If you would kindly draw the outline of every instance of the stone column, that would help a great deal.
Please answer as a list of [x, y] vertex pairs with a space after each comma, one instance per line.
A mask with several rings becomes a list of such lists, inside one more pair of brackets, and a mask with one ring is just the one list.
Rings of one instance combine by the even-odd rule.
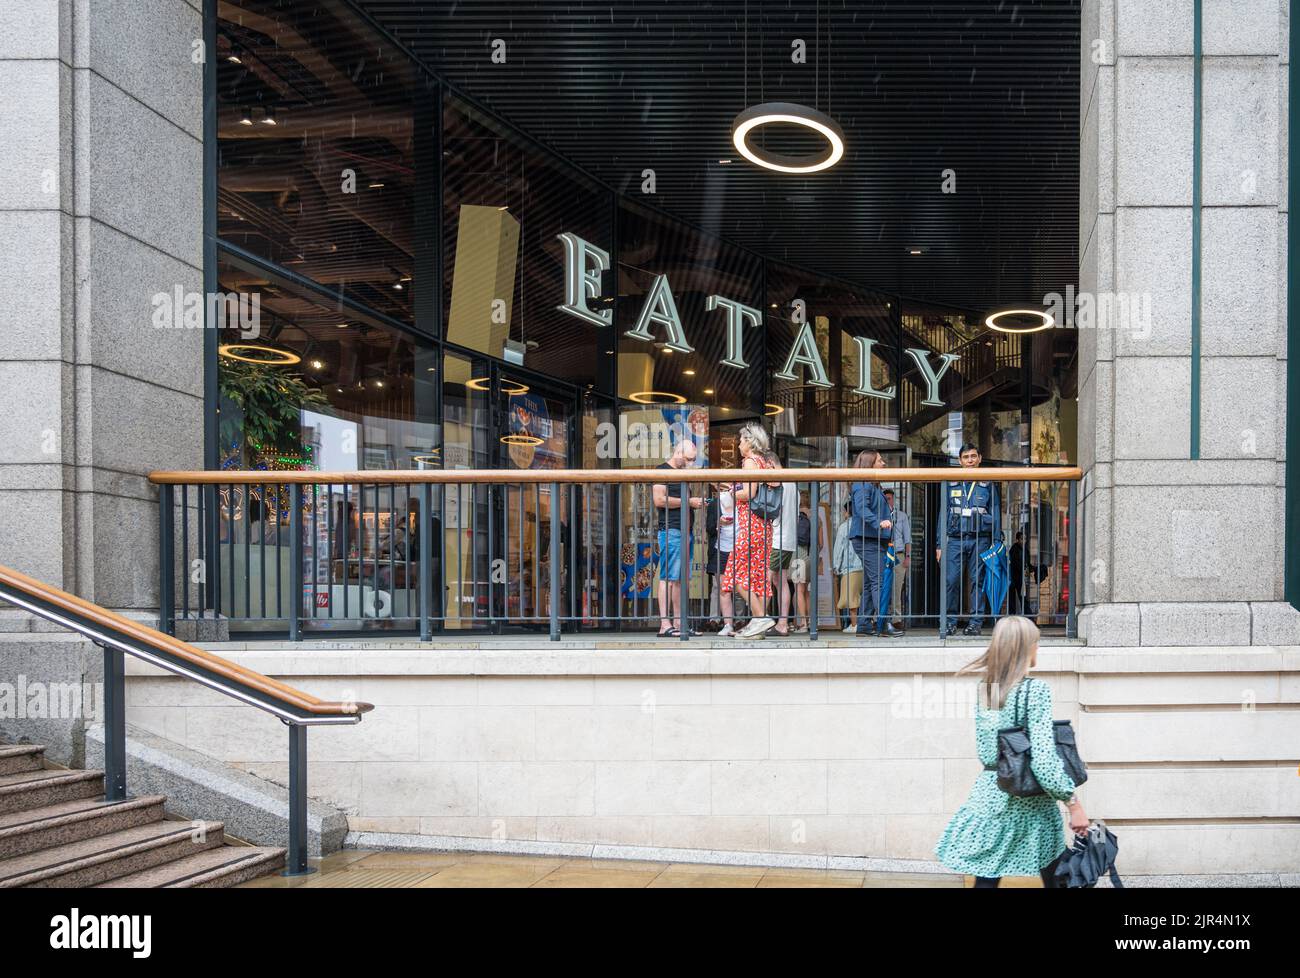
[[1080, 293], [1151, 298], [1149, 330], [1140, 315], [1104, 328], [1080, 328], [1079, 455], [1085, 470], [1081, 631], [1091, 645], [1272, 645], [1300, 643], [1300, 614], [1282, 601], [1285, 389], [1285, 139], [1287, 2], [1276, 0], [1202, 0], [1201, 234], [1200, 283], [1200, 459], [1192, 460], [1194, 73], [1194, 0], [1083, 0], [1081, 89]]
[[202, 467], [202, 328], [158, 328], [159, 296], [202, 295], [202, 36], [200, 0], [0, 0], [0, 196], [0, 400], [0, 562], [112, 608], [149, 610], [157, 607], [157, 495], [144, 477], [150, 469]]

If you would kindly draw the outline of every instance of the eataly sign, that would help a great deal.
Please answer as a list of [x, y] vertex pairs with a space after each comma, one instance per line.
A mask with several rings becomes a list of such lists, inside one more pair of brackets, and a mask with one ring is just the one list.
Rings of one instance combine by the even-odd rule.
[[[610, 268], [610, 256], [606, 251], [567, 231], [557, 236], [565, 248], [565, 303], [555, 308], [596, 326], [613, 326], [613, 308], [592, 309], [587, 301], [601, 297], [601, 273]], [[663, 328], [665, 348], [686, 354], [695, 350], [687, 341], [669, 282], [664, 274], [656, 275], [643, 301], [635, 326], [623, 335], [649, 343], [657, 342], [651, 328]], [[744, 357], [745, 327], [761, 325], [762, 311], [720, 295], [706, 296], [707, 311], [723, 310], [727, 334], [727, 354], [721, 364], [743, 370], [750, 367]], [[819, 387], [832, 387], [819, 351], [811, 322], [804, 321], [776, 378], [799, 382], [798, 369], [806, 371], [806, 384]], [[928, 388], [922, 405], [944, 407], [939, 395], [940, 380], [960, 356], [953, 353], [940, 353], [938, 368], [930, 363], [928, 350], [908, 347], [905, 352], [914, 360]], [[880, 390], [872, 384], [871, 367], [875, 338], [852, 336], [858, 350], [858, 378], [853, 393], [886, 400], [896, 397], [896, 384]]]

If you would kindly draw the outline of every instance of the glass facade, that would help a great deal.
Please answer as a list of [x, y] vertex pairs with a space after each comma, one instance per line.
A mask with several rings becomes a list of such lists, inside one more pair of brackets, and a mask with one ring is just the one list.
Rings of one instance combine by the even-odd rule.
[[[736, 433], [744, 421], [764, 421], [784, 464], [845, 466], [862, 447], [881, 448], [894, 465], [947, 465], [964, 441], [979, 445], [988, 464], [1074, 462], [1073, 336], [1022, 336], [990, 331], [977, 311], [919, 302], [757, 254], [655, 207], [654, 196], [619, 194], [438, 80], [343, 4], [325, 1], [310, 8], [265, 0], [218, 18], [216, 190], [217, 286], [229, 304], [256, 312], [252, 322], [227, 317], [217, 357], [218, 467], [319, 470], [652, 467], [665, 459], [670, 441], [652, 434], [673, 422], [686, 426], [713, 467], [738, 464]], [[442, 515], [447, 623], [501, 612], [525, 621], [545, 608], [550, 512], [559, 506], [566, 531], [574, 520], [599, 567], [617, 550], [626, 574], [651, 539], [645, 502], [631, 486], [596, 497], [551, 499], [547, 490], [464, 488]], [[597, 620], [620, 583], [587, 572], [583, 593], [565, 596]], [[487, 541], [509, 537], [512, 584], [485, 589]], [[938, 501], [936, 489], [910, 485], [904, 493], [920, 538]], [[1008, 502], [1024, 528], [1058, 510], [1039, 506], [1026, 492]], [[934, 594], [933, 568], [919, 561], [917, 587]], [[844, 491], [837, 486], [825, 502], [838, 514]]]

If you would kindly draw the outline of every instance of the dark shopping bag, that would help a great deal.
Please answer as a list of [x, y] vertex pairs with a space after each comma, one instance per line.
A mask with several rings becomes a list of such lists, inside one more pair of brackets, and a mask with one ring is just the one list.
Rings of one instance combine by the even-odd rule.
[[1105, 825], [1102, 820], [1090, 824], [1088, 831], [1081, 835], [1076, 835], [1073, 845], [1061, 854], [1054, 873], [1055, 888], [1094, 888], [1103, 874], [1108, 874], [1113, 888], [1124, 888], [1115, 866], [1118, 849], [1116, 837]]

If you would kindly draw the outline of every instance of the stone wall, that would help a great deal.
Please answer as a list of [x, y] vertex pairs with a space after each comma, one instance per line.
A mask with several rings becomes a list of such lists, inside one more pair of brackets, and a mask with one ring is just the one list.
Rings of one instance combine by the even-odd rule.
[[[328, 699], [352, 696], [376, 705], [359, 726], [311, 730], [309, 793], [348, 812], [351, 832], [431, 836], [447, 847], [546, 852], [573, 843], [625, 846], [645, 858], [680, 859], [680, 850], [758, 854], [818, 866], [837, 856], [932, 861], [932, 846], [979, 773], [969, 701], [973, 680], [951, 676], [974, 652], [884, 651], [438, 650], [361, 649], [317, 642], [310, 650], [225, 652], [236, 661]], [[1300, 740], [1300, 650], [1198, 649], [1147, 651], [1043, 647], [1037, 672], [1053, 687], [1056, 717], [1073, 719], [1092, 776], [1080, 793], [1090, 817], [1104, 819], [1121, 839], [1121, 872], [1140, 875], [1300, 873], [1300, 782], [1295, 771]], [[128, 666], [128, 722], [279, 783], [287, 781], [287, 737], [280, 721], [134, 662]]]
[[156, 294], [202, 293], [202, 109], [201, 18], [198, 0], [27, 0], [0, 3], [0, 173], [0, 307], [7, 313], [0, 338], [0, 562], [113, 608], [144, 609], [157, 606], [157, 503], [143, 475], [153, 468], [199, 468], [202, 464], [202, 329], [159, 329], [153, 325]]
[[1128, 646], [1300, 644], [1300, 614], [1282, 602], [1286, 333], [1285, 305], [1287, 3], [1283, 0], [1203, 0], [1202, 191], [1200, 460], [1190, 461], [1193, 270], [1193, 0], [1083, 0], [1081, 91], [1080, 292], [1151, 296], [1150, 329], [1080, 329], [1080, 461], [1087, 472], [1083, 509], [1085, 555], [1081, 632], [1091, 644]]

